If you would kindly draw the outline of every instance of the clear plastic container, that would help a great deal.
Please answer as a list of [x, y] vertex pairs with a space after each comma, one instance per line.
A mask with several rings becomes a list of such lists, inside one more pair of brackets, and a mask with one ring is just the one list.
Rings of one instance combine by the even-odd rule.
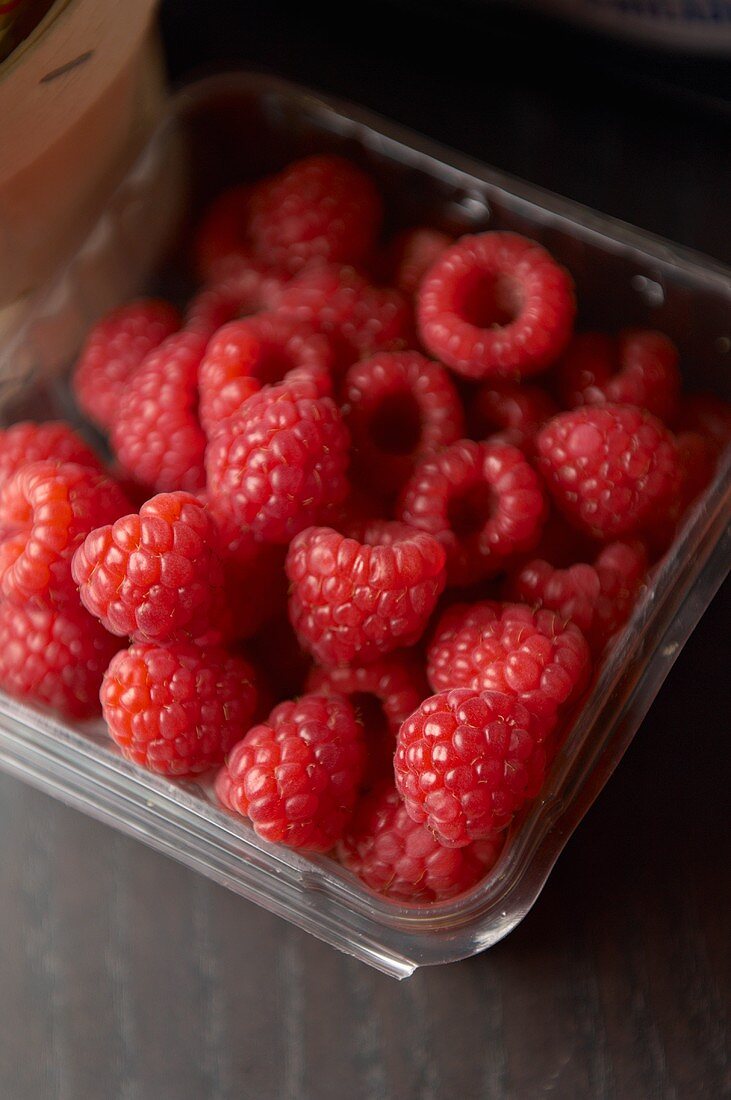
[[[161, 262], [199, 204], [225, 184], [257, 176], [309, 151], [338, 150], [367, 166], [385, 191], [396, 224], [430, 220], [451, 229], [497, 227], [521, 231], [541, 241], [570, 268], [577, 282], [582, 325], [646, 324], [665, 330], [680, 345], [689, 387], [729, 394], [731, 367], [731, 272], [713, 262], [498, 173], [370, 115], [273, 78], [245, 74], [209, 79], [182, 92], [138, 163], [113, 196], [88, 242], [34, 305], [31, 318], [0, 353], [0, 406], [5, 422], [24, 416], [73, 415], [66, 379], [72, 352], [98, 313], [146, 285], [172, 293], [186, 284], [179, 264]], [[123, 761], [98, 722], [76, 727], [0, 694], [0, 766], [160, 850], [388, 974], [404, 978], [418, 966], [453, 961], [480, 952], [505, 936], [531, 908], [562, 848], [621, 758], [678, 654], [727, 572], [731, 548], [731, 454], [690, 516], [681, 535], [605, 665], [549, 775], [542, 795], [515, 826], [498, 865], [482, 883], [458, 899], [427, 906], [396, 905], [374, 894], [328, 857], [307, 857], [258, 839], [248, 825], [218, 808], [206, 783], [168, 781]]]

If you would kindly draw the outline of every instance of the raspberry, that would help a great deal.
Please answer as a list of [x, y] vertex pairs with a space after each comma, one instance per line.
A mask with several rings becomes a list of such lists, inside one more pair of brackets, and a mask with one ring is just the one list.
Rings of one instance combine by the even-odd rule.
[[426, 226], [422, 226], [405, 230], [397, 235], [390, 244], [385, 257], [386, 282], [391, 283], [408, 296], [415, 295], [425, 275], [447, 247], [454, 243], [454, 238], [443, 232]]
[[422, 663], [411, 653], [395, 653], [369, 664], [356, 664], [328, 670], [316, 667], [311, 670], [306, 682], [307, 691], [327, 694], [338, 693], [347, 697], [363, 724], [368, 754], [364, 786], [368, 788], [385, 776], [392, 776], [396, 737], [401, 725], [429, 693]]
[[497, 376], [517, 378], [538, 373], [550, 365], [563, 350], [571, 334], [575, 311], [573, 284], [569, 275], [539, 244], [513, 233], [493, 231], [464, 237], [446, 249], [425, 276], [419, 289], [417, 310], [420, 338], [429, 352], [465, 377], [476, 379]]
[[490, 442], [505, 442], [517, 447], [527, 453], [532, 453], [535, 434], [545, 421], [549, 419], [559, 411], [551, 397], [542, 389], [536, 386], [491, 381], [480, 386], [470, 403], [470, 415], [473, 438], [478, 439], [490, 438]]
[[635, 533], [663, 518], [679, 489], [681, 475], [675, 442], [661, 422], [644, 410], [631, 406], [607, 404], [600, 406], [588, 406], [556, 416], [541, 429], [536, 438], [539, 466], [555, 502], [574, 526], [593, 537], [606, 539]]
[[532, 609], [524, 604], [504, 604], [486, 601], [469, 606], [455, 606], [447, 610], [437, 624], [428, 648], [427, 675], [433, 690], [437, 692], [459, 687], [504, 692], [517, 696], [541, 722], [541, 735], [546, 736], [555, 724], [559, 709], [575, 699], [585, 687], [590, 667], [588, 646], [580, 630], [553, 611]]
[[408, 477], [416, 463], [459, 439], [463, 435], [464, 419], [459, 396], [444, 367], [413, 352], [383, 352], [351, 366], [343, 382], [342, 394], [345, 405], [345, 418], [353, 443], [353, 462], [355, 470], [368, 488], [375, 483], [383, 492], [398, 489]]
[[230, 754], [216, 789], [223, 791], [228, 807], [249, 818], [257, 834], [266, 840], [312, 851], [329, 851], [342, 835], [354, 808], [363, 772], [365, 755], [362, 730], [349, 703], [341, 696], [311, 694], [276, 706], [266, 722], [252, 728]]
[[202, 648], [185, 643], [162, 647], [148, 643], [136, 643], [116, 654], [105, 675], [100, 694], [103, 713], [111, 736], [127, 759], [161, 774], [176, 776], [202, 773], [220, 764], [226, 754], [248, 729], [256, 706], [257, 695], [252, 669], [246, 661], [215, 648]]
[[216, 197], [206, 208], [195, 233], [194, 246], [195, 266], [200, 278], [204, 281], [215, 279], [222, 266], [234, 258], [239, 259], [247, 256], [250, 243], [248, 237], [249, 204], [252, 188], [245, 185], [229, 188]]
[[73, 576], [78, 586], [82, 603], [112, 633], [145, 642], [187, 641], [205, 638], [221, 624], [224, 606], [223, 567], [217, 552], [218, 530], [202, 503], [187, 493], [177, 492], [153, 497], [139, 511], [91, 532], [76, 552], [73, 561]]
[[515, 694], [459, 688], [441, 692], [428, 698], [402, 726], [398, 738], [395, 759], [396, 786], [404, 801], [406, 811], [414, 821], [425, 824], [443, 846], [461, 848], [472, 841], [489, 837], [508, 826], [516, 812], [539, 792], [545, 775], [546, 755], [534, 716]]
[[397, 648], [410, 646], [421, 637], [444, 584], [444, 551], [431, 536], [396, 523], [373, 521], [362, 531], [360, 539], [347, 537], [328, 527], [311, 527], [294, 539], [288, 551], [286, 569], [291, 585], [290, 618], [302, 645], [324, 665], [367, 663]]
[[680, 487], [664, 515], [650, 527], [642, 532], [642, 538], [647, 544], [655, 560], [663, 556], [673, 542], [685, 513], [713, 479], [718, 459], [715, 443], [711, 438], [692, 431], [681, 431], [675, 438], [678, 461], [680, 469]]
[[449, 584], [465, 585], [500, 572], [511, 557], [531, 548], [537, 543], [545, 516], [546, 506], [539, 479], [521, 451], [506, 444], [462, 440], [419, 465], [404, 488], [398, 511], [401, 520], [433, 535], [444, 547], [447, 553]]
[[317, 520], [325, 507], [342, 501], [347, 495], [348, 434], [332, 399], [300, 396], [286, 385], [269, 387], [250, 397], [238, 412], [219, 428], [207, 451], [208, 491], [220, 510], [228, 510], [233, 521], [250, 528], [255, 538], [261, 541], [286, 543], [297, 533]]
[[522, 567], [511, 581], [510, 594], [521, 601], [556, 611], [563, 619], [570, 620], [581, 630], [594, 652], [601, 652], [607, 641], [628, 619], [642, 587], [647, 569], [647, 556], [644, 546], [638, 542], [631, 543], [613, 542], [602, 549], [593, 564], [577, 563], [566, 569], [556, 569], [546, 561], [537, 559]]
[[194, 492], [203, 488], [205, 483], [204, 458], [206, 439], [197, 416], [198, 393], [197, 380], [199, 367], [207, 341], [200, 333], [184, 331], [169, 338], [146, 358], [126, 388], [112, 427], [112, 443], [119, 462], [135, 479], [161, 492], [185, 491]]
[[225, 324], [256, 313], [267, 308], [281, 292], [286, 280], [280, 275], [254, 262], [241, 259], [226, 265], [225, 273], [216, 281], [204, 287], [189, 303], [185, 317], [186, 328], [209, 337]]
[[143, 299], [126, 305], [109, 313], [92, 328], [77, 363], [73, 379], [73, 387], [78, 405], [88, 418], [105, 431], [110, 429], [116, 417], [119, 403], [133, 374], [148, 354], [168, 337], [179, 329], [181, 321], [178, 312], [168, 302], [152, 299]]
[[486, 875], [496, 862], [501, 849], [501, 838], [489, 838], [458, 848], [448, 848], [441, 844], [427, 827], [412, 820], [392, 781], [384, 781], [379, 787], [360, 801], [343, 839], [338, 843], [337, 856], [340, 862], [360, 878], [367, 886], [393, 900], [413, 903], [445, 900], [465, 892]]
[[343, 353], [345, 365], [358, 358], [374, 354], [379, 351], [402, 350], [413, 342], [413, 320], [411, 307], [405, 297], [397, 290], [373, 286], [352, 268], [326, 265], [304, 273], [290, 283], [275, 300], [277, 310], [292, 315], [301, 322], [308, 323], [341, 342], [349, 353], [349, 358]]
[[731, 439], [731, 405], [714, 394], [695, 393], [684, 395], [675, 426], [677, 432], [694, 432], [700, 434], [718, 455], [723, 452]]
[[71, 560], [76, 549], [94, 527], [114, 520], [129, 510], [129, 504], [117, 485], [101, 473], [78, 464], [47, 461], [23, 466], [0, 493], [0, 528], [3, 532], [0, 548], [0, 594], [18, 605], [36, 599], [45, 604], [56, 604], [77, 598], [71, 574]]
[[95, 453], [68, 424], [62, 421], [50, 421], [38, 423], [26, 421], [16, 423], [4, 430], [0, 430], [0, 490], [21, 467], [39, 461], [53, 461], [60, 464], [69, 462], [101, 471], [101, 462]]
[[104, 671], [119, 647], [119, 640], [111, 636], [81, 608], [72, 604], [60, 610], [29, 604], [22, 607], [0, 603], [0, 687], [11, 695], [40, 702], [71, 718], [84, 719], [99, 713], [99, 691]]
[[559, 395], [567, 408], [611, 402], [642, 407], [667, 423], [672, 421], [677, 408], [681, 385], [677, 348], [665, 335], [652, 330], [625, 330], [615, 338], [599, 333], [587, 333], [575, 336], [559, 365], [556, 373]]
[[302, 380], [309, 383], [315, 396], [329, 396], [332, 390], [331, 375], [334, 364], [334, 355], [327, 337], [299, 324], [291, 318], [275, 313], [261, 313], [246, 320], [231, 322], [218, 330], [209, 342], [200, 366], [199, 377], [200, 405], [199, 413], [204, 429], [211, 435], [220, 423], [239, 410], [244, 401], [264, 385], [285, 382], [289, 387]]
[[260, 183], [254, 191], [251, 199], [249, 229], [255, 252], [270, 264], [283, 267], [293, 272], [316, 260], [340, 263], [359, 263], [373, 248], [382, 218], [381, 200], [370, 178], [354, 165], [338, 156], [321, 155], [308, 157], [295, 162], [277, 175]]

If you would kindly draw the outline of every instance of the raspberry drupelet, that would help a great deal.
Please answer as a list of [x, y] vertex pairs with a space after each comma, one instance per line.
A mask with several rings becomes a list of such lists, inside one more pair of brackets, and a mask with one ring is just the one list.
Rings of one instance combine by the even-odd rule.
[[323, 665], [333, 666], [355, 662], [368, 663], [398, 648], [413, 645], [421, 636], [445, 582], [445, 552], [436, 540], [427, 534], [397, 523], [373, 521], [357, 532], [357, 537], [348, 537], [326, 527], [310, 527], [291, 542], [285, 567], [292, 586], [288, 613], [302, 645]]
[[149, 353], [180, 328], [181, 319], [176, 309], [167, 302], [154, 299], [142, 299], [113, 310], [92, 327], [76, 366], [73, 378], [73, 388], [79, 407], [85, 415], [104, 431], [110, 430], [117, 416], [120, 401], [134, 373]]
[[435, 454], [464, 435], [464, 417], [459, 395], [445, 368], [414, 351], [377, 354], [350, 367], [342, 385], [345, 420], [351, 434], [354, 472], [367, 487], [376, 486], [385, 493], [399, 489], [408, 478], [416, 463]]
[[445, 847], [426, 826], [412, 820], [392, 780], [385, 780], [360, 801], [344, 836], [337, 846], [337, 858], [370, 888], [395, 901], [410, 903], [426, 903], [449, 899], [465, 892], [483, 878], [496, 863], [502, 846], [502, 837], [490, 837], [459, 848]]
[[344, 500], [348, 493], [347, 472], [349, 437], [336, 406], [330, 398], [302, 395], [285, 383], [265, 389], [249, 398], [237, 413], [222, 424], [209, 445], [206, 456], [209, 494], [220, 511], [228, 511], [233, 522], [247, 527], [258, 541], [287, 543], [300, 531], [319, 520], [325, 509]]
[[252, 728], [231, 752], [216, 782], [216, 789], [224, 805], [250, 819], [255, 830], [263, 839], [310, 851], [328, 852], [342, 836], [355, 806], [365, 763], [363, 731], [350, 704], [343, 696], [308, 694], [295, 701], [280, 703], [265, 722]]
[[79, 601], [71, 574], [71, 563], [75, 550], [93, 528], [113, 521], [130, 509], [129, 503], [119, 487], [102, 473], [78, 464], [44, 461], [24, 466], [9, 480], [0, 493], [0, 594], [19, 606], [34, 599], [48, 605]]
[[147, 357], [131, 379], [121, 399], [111, 435], [112, 444], [120, 465], [138, 481], [159, 492], [187, 491], [194, 492], [205, 486], [204, 458], [206, 437], [198, 419], [198, 370], [208, 341], [201, 333], [184, 331], [170, 337]]
[[627, 329], [616, 337], [594, 332], [580, 334], [574, 337], [556, 370], [556, 381], [561, 400], [567, 408], [608, 402], [642, 407], [666, 423], [672, 423], [676, 413], [681, 386], [678, 351], [673, 342], [661, 333], [653, 330]]
[[102, 465], [97, 455], [65, 421], [48, 421], [39, 423], [24, 421], [17, 422], [6, 429], [0, 431], [0, 490], [21, 467], [39, 461], [51, 461], [59, 464], [69, 462], [101, 471]]
[[60, 609], [29, 603], [22, 607], [4, 601], [0, 605], [0, 688], [19, 699], [39, 702], [70, 718], [85, 719], [100, 713], [99, 692], [104, 672], [122, 643], [111, 635], [82, 608], [71, 603]]
[[136, 643], [116, 654], [105, 674], [100, 695], [103, 713], [111, 736], [126, 758], [153, 771], [170, 776], [182, 776], [202, 773], [222, 763], [225, 755], [249, 728], [257, 704], [257, 695], [253, 671], [247, 661], [216, 648], [203, 648], [187, 643], [160, 646], [149, 643]]
[[430, 829], [439, 842], [448, 847], [460, 848], [476, 840], [491, 837], [508, 826], [516, 812], [539, 792], [545, 775], [546, 757], [542, 734], [533, 715], [515, 693], [460, 688], [444, 691], [427, 699], [402, 726], [398, 738], [395, 759], [396, 784], [410, 818]]
[[270, 265], [282, 267], [294, 272], [316, 261], [356, 264], [366, 258], [373, 248], [382, 221], [382, 203], [376, 188], [368, 176], [348, 160], [335, 155], [315, 155], [295, 161], [276, 176], [263, 180], [253, 191], [250, 202], [248, 226], [254, 252]]
[[524, 604], [502, 604], [491, 600], [471, 605], [456, 605], [448, 609], [436, 624], [427, 650], [427, 675], [432, 688], [436, 692], [458, 687], [504, 692], [517, 696], [540, 721], [542, 736], [547, 736], [555, 725], [560, 710], [577, 698], [586, 686], [590, 670], [589, 648], [581, 630], [554, 611], [534, 609]]
[[199, 640], [220, 641], [224, 627], [223, 621], [225, 604], [223, 565], [218, 553], [218, 529], [201, 501], [187, 493], [177, 492], [155, 496], [141, 507], [139, 513], [125, 516], [90, 533], [74, 555], [73, 574], [83, 605], [112, 633], [138, 641], [159, 642]]
[[397, 512], [402, 521], [432, 535], [443, 545], [447, 554], [448, 584], [466, 585], [499, 573], [511, 558], [534, 547], [538, 541], [546, 514], [546, 503], [539, 478], [521, 451], [507, 444], [461, 440], [418, 465], [403, 490]]
[[199, 370], [200, 420], [209, 437], [214, 434], [219, 424], [238, 411], [246, 400], [265, 385], [284, 382], [290, 387], [304, 381], [310, 384], [316, 396], [330, 396], [332, 389], [332, 375], [335, 359], [331, 344], [326, 336], [285, 316], [275, 313], [260, 313], [248, 319], [229, 323], [218, 329], [209, 342]]
[[470, 401], [469, 406], [471, 434], [474, 439], [507, 443], [517, 447], [528, 454], [532, 454], [535, 435], [542, 425], [560, 410], [546, 391], [537, 386], [491, 381], [481, 385]]
[[444, 250], [422, 280], [418, 293], [417, 314], [420, 339], [429, 352], [464, 377], [477, 380], [492, 377], [519, 379], [545, 370], [562, 353], [570, 337], [575, 313], [573, 283], [569, 274], [538, 243], [511, 232], [491, 231], [463, 237]]
[[681, 486], [682, 475], [675, 440], [659, 420], [644, 410], [632, 406], [608, 404], [587, 406], [557, 415], [540, 430], [536, 438], [538, 465], [554, 501], [573, 526], [594, 538], [607, 539], [639, 533], [645, 528], [664, 519]]

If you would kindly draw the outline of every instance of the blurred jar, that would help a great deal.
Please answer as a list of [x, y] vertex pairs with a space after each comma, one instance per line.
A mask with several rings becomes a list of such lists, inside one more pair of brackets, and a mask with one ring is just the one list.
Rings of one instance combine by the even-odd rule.
[[[110, 192], [158, 119], [164, 98], [163, 69], [152, 22], [157, 0], [54, 0], [39, 22], [0, 65], [0, 338], [21, 321], [30, 296], [50, 278], [64, 258], [74, 250], [99, 215]], [[27, 3], [25, 18], [32, 18]]]

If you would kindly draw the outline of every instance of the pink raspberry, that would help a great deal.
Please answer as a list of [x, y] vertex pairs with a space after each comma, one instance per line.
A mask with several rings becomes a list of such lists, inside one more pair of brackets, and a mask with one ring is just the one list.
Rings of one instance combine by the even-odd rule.
[[680, 486], [681, 474], [675, 441], [660, 421], [644, 410], [632, 406], [607, 404], [599, 406], [588, 406], [557, 415], [541, 429], [536, 439], [539, 468], [557, 505], [574, 526], [593, 537], [605, 539], [634, 534], [664, 518]]
[[517, 696], [541, 722], [542, 737], [548, 735], [554, 726], [560, 709], [575, 700], [587, 684], [590, 668], [589, 650], [581, 631], [554, 611], [533, 609], [523, 604], [504, 604], [485, 600], [472, 606], [456, 605], [447, 610], [435, 627], [427, 652], [427, 676], [434, 692], [464, 687], [479, 691], [495, 691]]
[[433, 455], [462, 437], [464, 433], [464, 416], [459, 396], [445, 369], [416, 352], [383, 352], [351, 366], [343, 382], [342, 395], [345, 406], [345, 419], [352, 438], [354, 468], [366, 486], [376, 485], [384, 492], [400, 489], [418, 462]]
[[186, 311], [185, 324], [187, 329], [209, 337], [224, 325], [267, 309], [280, 294], [286, 282], [286, 277], [253, 261], [241, 258], [219, 267], [221, 273], [218, 279], [204, 286], [191, 300]]
[[556, 569], [545, 560], [535, 559], [522, 567], [510, 582], [510, 594], [518, 600], [555, 611], [564, 619], [573, 622], [583, 633], [594, 652], [601, 652], [608, 641], [628, 619], [641, 591], [647, 573], [647, 553], [641, 542], [609, 544], [600, 551], [593, 564], [577, 563], [565, 569]]
[[417, 313], [420, 338], [429, 352], [460, 374], [475, 380], [490, 377], [520, 378], [545, 370], [563, 351], [571, 335], [575, 312], [573, 284], [569, 275], [539, 244], [513, 233], [492, 231], [462, 238], [443, 251], [424, 278], [419, 289]]
[[152, 299], [142, 299], [113, 310], [92, 327], [75, 368], [73, 386], [78, 405], [88, 418], [105, 431], [110, 429], [116, 417], [120, 401], [132, 376], [147, 355], [180, 328], [180, 315], [168, 302]]
[[57, 604], [77, 600], [77, 595], [71, 574], [71, 560], [76, 549], [94, 527], [113, 521], [129, 510], [129, 503], [117, 485], [101, 473], [82, 465], [45, 461], [23, 466], [0, 492], [0, 528], [3, 533], [0, 543], [0, 594], [19, 606], [35, 599], [45, 604]]
[[418, 465], [404, 488], [398, 509], [399, 518], [412, 526], [428, 532], [444, 546], [447, 554], [449, 584], [465, 585], [500, 572], [513, 557], [536, 546], [547, 511], [540, 480], [521, 451], [507, 444], [461, 440]]
[[459, 688], [428, 697], [402, 726], [398, 738], [395, 760], [396, 785], [410, 817], [430, 830], [441, 844], [459, 849], [478, 839], [490, 838], [508, 826], [516, 813], [541, 790], [546, 768], [546, 755], [534, 716], [515, 694]]
[[275, 176], [265, 180], [254, 189], [250, 205], [249, 231], [255, 252], [269, 264], [296, 271], [315, 261], [342, 263], [359, 263], [373, 248], [382, 218], [382, 204], [376, 188], [368, 176], [348, 160], [332, 155], [317, 155], [296, 161]]
[[0, 489], [24, 466], [39, 461], [53, 461], [59, 464], [69, 462], [101, 471], [101, 462], [95, 453], [65, 421], [49, 421], [38, 423], [26, 421], [16, 423], [0, 432]]
[[489, 381], [480, 386], [470, 403], [471, 433], [475, 439], [489, 439], [491, 443], [500, 442], [508, 443], [532, 455], [535, 434], [542, 425], [559, 411], [557, 406], [547, 392], [537, 386], [522, 385], [506, 382]]
[[419, 226], [402, 231], [391, 241], [384, 257], [385, 278], [384, 282], [391, 283], [408, 296], [415, 295], [427, 272], [438, 259], [447, 247], [454, 243], [454, 238], [445, 233], [427, 226]]
[[251, 187], [246, 185], [229, 188], [217, 196], [206, 208], [196, 230], [194, 241], [195, 267], [200, 278], [205, 281], [216, 278], [223, 264], [247, 256], [250, 246], [248, 228]]
[[162, 646], [146, 643], [137, 643], [115, 654], [105, 675], [100, 694], [103, 713], [111, 736], [126, 758], [155, 772], [172, 776], [199, 774], [220, 764], [226, 754], [248, 729], [256, 706], [257, 696], [252, 669], [246, 661], [215, 648], [203, 648], [187, 643]]
[[245, 400], [265, 385], [283, 382], [290, 386], [306, 382], [315, 396], [330, 396], [332, 389], [331, 377], [334, 366], [334, 354], [327, 337], [299, 324], [291, 318], [275, 313], [260, 313], [245, 320], [232, 322], [219, 329], [209, 342], [199, 370], [200, 420], [209, 436], [215, 433], [219, 424], [238, 411]]
[[567, 408], [609, 402], [642, 407], [669, 424], [676, 414], [681, 386], [677, 347], [665, 336], [653, 330], [630, 330], [621, 333], [616, 338], [600, 333], [586, 333], [575, 336], [557, 368], [557, 383], [561, 399]]
[[200, 333], [184, 331], [169, 338], [146, 358], [128, 385], [119, 405], [111, 436], [113, 448], [120, 463], [135, 479], [161, 492], [185, 491], [194, 492], [203, 488], [205, 483], [204, 458], [206, 438], [198, 418], [198, 371], [207, 341]]
[[324, 665], [367, 663], [400, 647], [410, 646], [421, 637], [444, 584], [444, 551], [433, 537], [400, 524], [374, 521], [352, 539], [324, 526], [306, 529], [291, 542], [285, 567], [291, 584], [290, 617], [302, 645]]
[[15, 697], [42, 703], [71, 718], [82, 719], [91, 717], [100, 712], [99, 692], [104, 672], [120, 644], [81, 608], [70, 603], [61, 610], [29, 603], [22, 607], [4, 601], [0, 605], [0, 687]]
[[490, 837], [459, 848], [444, 847], [426, 826], [413, 821], [391, 780], [386, 780], [360, 801], [337, 851], [338, 860], [372, 889], [397, 902], [416, 903], [446, 900], [467, 891], [488, 873], [497, 861], [501, 847], [501, 837]]
[[223, 566], [217, 550], [218, 530], [202, 503], [186, 492], [157, 495], [141, 507], [139, 514], [128, 515], [90, 533], [73, 557], [73, 576], [78, 586], [82, 603], [112, 633], [144, 642], [174, 642], [205, 639], [218, 642], [221, 638], [225, 602]]
[[216, 785], [227, 807], [249, 818], [257, 834], [266, 840], [312, 851], [329, 851], [343, 834], [354, 808], [363, 773], [365, 757], [362, 729], [349, 703], [341, 696], [312, 694], [277, 705], [266, 722], [252, 728], [231, 752]]
[[249, 398], [237, 414], [222, 425], [209, 445], [206, 457], [209, 494], [220, 511], [228, 510], [233, 521], [249, 528], [257, 540], [286, 543], [297, 533], [318, 520], [324, 509], [343, 500], [347, 494], [348, 434], [332, 399], [302, 396], [285, 384], [267, 388]]

